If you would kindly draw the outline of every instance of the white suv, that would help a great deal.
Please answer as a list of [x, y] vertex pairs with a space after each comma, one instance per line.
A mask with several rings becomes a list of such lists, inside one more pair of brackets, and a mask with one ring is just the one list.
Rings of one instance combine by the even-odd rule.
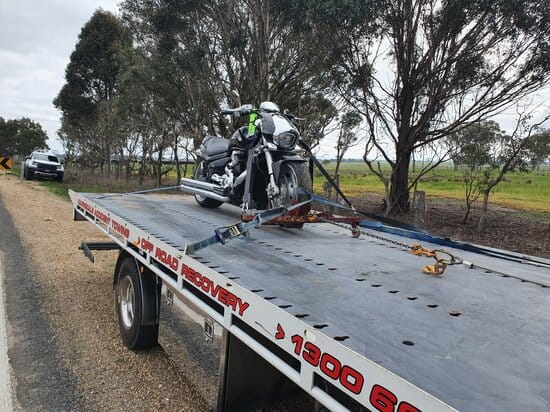
[[37, 152], [33, 152], [30, 156], [26, 157], [23, 170], [23, 177], [28, 180], [32, 179], [34, 177], [44, 177], [53, 178], [59, 182], [63, 182], [64, 170], [63, 166], [60, 162], [59, 159], [56, 155], [48, 153]]

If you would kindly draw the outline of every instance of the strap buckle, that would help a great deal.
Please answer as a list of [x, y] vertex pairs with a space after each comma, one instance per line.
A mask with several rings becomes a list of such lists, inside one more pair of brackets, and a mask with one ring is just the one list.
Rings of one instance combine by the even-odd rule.
[[243, 235], [247, 237], [249, 236], [248, 229], [247, 231], [242, 222], [240, 222], [233, 225], [229, 226], [222, 227], [215, 229], [215, 234], [217, 241], [223, 245], [225, 245], [225, 240], [230, 239]]

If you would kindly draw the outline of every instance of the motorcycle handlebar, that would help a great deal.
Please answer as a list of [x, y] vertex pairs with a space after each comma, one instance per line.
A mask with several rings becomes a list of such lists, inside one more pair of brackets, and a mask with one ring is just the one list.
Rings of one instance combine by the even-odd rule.
[[286, 109], [283, 113], [289, 120], [296, 121], [302, 121], [306, 119], [304, 118], [302, 118], [295, 115], [291, 113], [287, 110]]
[[[225, 109], [220, 111], [221, 116], [222, 115], [246, 115], [250, 114], [253, 110], [252, 105], [245, 105], [238, 108], [230, 109]], [[282, 114], [291, 120], [300, 121], [305, 119], [294, 115], [287, 110], [286, 110], [282, 112]]]

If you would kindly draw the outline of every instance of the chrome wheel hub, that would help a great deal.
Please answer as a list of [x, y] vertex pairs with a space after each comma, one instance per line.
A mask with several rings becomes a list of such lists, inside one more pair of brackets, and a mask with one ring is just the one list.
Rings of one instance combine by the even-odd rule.
[[123, 326], [127, 329], [129, 329], [133, 326], [135, 313], [134, 290], [134, 286], [132, 280], [129, 276], [125, 276], [121, 282], [119, 286], [119, 309]]

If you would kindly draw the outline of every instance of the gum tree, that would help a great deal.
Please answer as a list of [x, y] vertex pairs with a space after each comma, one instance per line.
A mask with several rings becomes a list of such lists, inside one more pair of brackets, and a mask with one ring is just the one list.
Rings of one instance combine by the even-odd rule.
[[111, 157], [113, 153], [113, 140], [116, 136], [116, 119], [114, 115], [114, 101], [119, 93], [118, 75], [124, 70], [124, 56], [131, 47], [131, 39], [117, 17], [111, 13], [98, 9], [82, 29], [80, 35], [65, 72], [66, 82], [55, 99], [54, 104], [62, 113], [62, 134], [65, 141], [72, 140], [76, 142], [71, 144], [82, 149], [90, 162], [99, 164], [109, 175], [111, 170]]
[[[372, 2], [368, 11], [362, 11], [365, 2], [349, 0], [342, 2], [324, 0], [312, 5], [308, 2], [300, 2], [312, 20], [317, 22], [316, 31], [327, 31], [327, 27], [342, 27], [334, 42], [324, 44], [326, 56], [338, 56], [331, 71], [333, 91], [364, 116], [368, 129], [367, 140], [391, 167], [389, 200], [391, 212], [404, 212], [409, 210], [409, 167], [413, 152], [471, 124], [488, 118], [542, 87], [550, 79], [550, 8], [546, 1], [534, 0], [404, 0]], [[363, 14], [364, 21], [359, 21], [348, 15], [344, 7]]]

